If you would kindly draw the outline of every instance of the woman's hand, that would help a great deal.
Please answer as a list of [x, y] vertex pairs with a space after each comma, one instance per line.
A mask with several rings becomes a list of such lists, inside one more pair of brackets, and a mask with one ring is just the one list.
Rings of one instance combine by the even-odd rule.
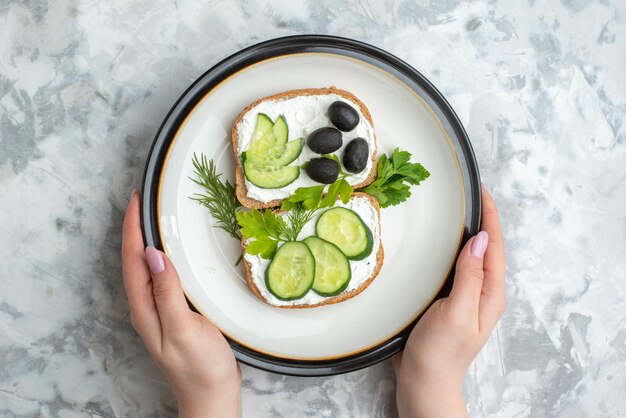
[[482, 219], [482, 231], [467, 242], [457, 261], [453, 288], [449, 297], [441, 299], [433, 304], [415, 326], [403, 352], [394, 359], [397, 379], [397, 405], [401, 417], [453, 417], [468, 416], [462, 396], [463, 378], [471, 362], [486, 342], [492, 330], [505, 309], [505, 257], [503, 240], [496, 205], [483, 186], [482, 195], [483, 208]]
[[239, 368], [228, 344], [218, 329], [206, 318], [189, 309], [176, 271], [166, 255], [152, 247], [144, 248], [140, 226], [139, 193], [134, 191], [124, 220], [122, 250], [122, 258], [124, 282], [129, 302], [132, 323], [154, 359], [166, 376], [172, 386], [178, 401], [179, 417], [235, 417], [239, 415], [241, 383]]

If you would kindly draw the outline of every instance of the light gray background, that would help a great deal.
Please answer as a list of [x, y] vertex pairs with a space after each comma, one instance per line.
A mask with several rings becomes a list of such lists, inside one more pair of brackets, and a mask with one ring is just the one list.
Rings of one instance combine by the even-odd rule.
[[[260, 40], [301, 33], [328, 33], [356, 38], [386, 49], [412, 64], [434, 82], [456, 109], [473, 142], [484, 180], [499, 204], [507, 242], [509, 309], [466, 377], [466, 400], [473, 417], [617, 417], [626, 415], [626, 49], [626, 2], [605, 0], [411, 1], [307, 1], [303, 0], [191, 1], [0, 1], [0, 416], [36, 417], [139, 417], [175, 415], [174, 396], [130, 325], [119, 265], [121, 223], [135, 174], [142, 166], [150, 143], [170, 106], [192, 81], [220, 59]], [[250, 417], [395, 417], [394, 380], [389, 362], [343, 376], [315, 379], [282, 377], [243, 366], [244, 414]]]

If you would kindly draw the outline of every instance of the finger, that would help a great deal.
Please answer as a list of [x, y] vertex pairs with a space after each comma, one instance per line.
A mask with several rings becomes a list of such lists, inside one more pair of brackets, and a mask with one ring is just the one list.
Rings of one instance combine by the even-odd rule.
[[179, 277], [173, 265], [166, 255], [162, 252], [153, 247], [147, 247], [145, 253], [152, 277], [154, 299], [161, 322], [162, 336], [163, 339], [175, 337], [182, 328], [182, 326], [189, 323], [192, 319], [192, 312], [189, 308], [183, 292]]
[[458, 308], [467, 313], [475, 314], [477, 317], [484, 276], [483, 267], [483, 260], [484, 254], [489, 243], [489, 235], [485, 231], [481, 231], [467, 242], [460, 254], [457, 261], [453, 287], [450, 296], [450, 302], [454, 308]]
[[505, 258], [504, 240], [502, 234], [497, 208], [492, 198], [483, 186], [483, 204], [482, 229], [488, 232], [490, 239], [489, 246], [485, 254], [484, 261], [484, 272], [485, 274], [481, 297], [479, 314], [482, 324], [490, 329], [493, 327], [503, 312], [505, 307], [505, 271], [506, 267]]
[[131, 312], [131, 321], [148, 346], [160, 340], [161, 327], [153, 296], [151, 277], [144, 256], [144, 246], [141, 232], [139, 208], [139, 193], [134, 191], [131, 197], [123, 225], [122, 250], [122, 264], [124, 283]]

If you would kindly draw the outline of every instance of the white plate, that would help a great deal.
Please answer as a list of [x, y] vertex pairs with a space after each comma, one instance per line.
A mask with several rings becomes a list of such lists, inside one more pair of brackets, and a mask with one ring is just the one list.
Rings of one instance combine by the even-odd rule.
[[[156, 201], [159, 236], [164, 249], [178, 270], [184, 290], [192, 304], [236, 343], [262, 355], [285, 359], [330, 361], [357, 354], [387, 341], [409, 326], [431, 303], [442, 287], [455, 260], [462, 237], [466, 219], [466, 199], [463, 175], [455, 147], [441, 121], [423, 99], [395, 76], [361, 60], [335, 54], [319, 53], [298, 53], [265, 60], [240, 70], [208, 91], [187, 115], [174, 136], [162, 166]], [[430, 177], [418, 187], [412, 187], [412, 197], [402, 205], [381, 209], [381, 228], [385, 257], [381, 273], [363, 293], [342, 303], [309, 309], [279, 309], [263, 303], [247, 287], [242, 266], [234, 267], [241, 250], [238, 242], [223, 231], [213, 227], [214, 221], [204, 208], [188, 198], [202, 189], [188, 179], [193, 176], [192, 155], [202, 153], [215, 160], [219, 171], [232, 182], [234, 178], [234, 164], [231, 152], [230, 132], [233, 121], [242, 109], [259, 98], [292, 89], [325, 87], [334, 86], [354, 93], [370, 110], [378, 139], [379, 153], [389, 153], [396, 147], [409, 152], [431, 172]]]

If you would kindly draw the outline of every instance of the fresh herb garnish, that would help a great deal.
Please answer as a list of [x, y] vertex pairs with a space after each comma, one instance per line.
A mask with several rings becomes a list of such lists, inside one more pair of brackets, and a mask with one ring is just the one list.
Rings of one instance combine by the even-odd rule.
[[352, 186], [343, 178], [339, 178], [329, 186], [326, 195], [324, 196], [326, 185], [313, 186], [309, 187], [301, 187], [295, 190], [293, 194], [288, 198], [284, 200], [281, 206], [281, 210], [292, 210], [299, 207], [308, 210], [315, 210], [321, 208], [333, 206], [337, 199], [340, 197], [343, 203], [347, 203], [353, 191]]
[[326, 194], [322, 199], [318, 206], [319, 208], [329, 207], [333, 206], [337, 200], [339, 197], [344, 204], [348, 203], [349, 199], [352, 194], [353, 190], [352, 186], [344, 179], [346, 178], [341, 178], [336, 181], [330, 185]]
[[235, 215], [240, 226], [243, 237], [247, 239], [254, 239], [246, 244], [246, 252], [255, 255], [259, 254], [262, 258], [269, 259], [273, 256], [277, 249], [278, 244], [281, 240], [281, 232], [286, 226], [284, 220], [278, 216], [270, 209], [262, 211], [257, 209], [253, 209], [249, 212], [240, 211]]
[[288, 212], [286, 226], [282, 230], [280, 235], [288, 241], [296, 241], [300, 232], [305, 225], [312, 219], [315, 210], [307, 210], [300, 207], [296, 207]]
[[319, 205], [324, 191], [325, 185], [319, 185], [321, 186], [300, 187], [294, 191], [294, 193], [288, 198], [284, 200], [281, 205], [281, 210], [288, 211], [300, 207], [309, 210], [314, 210]]
[[190, 198], [208, 209], [209, 212], [216, 222], [215, 226], [225, 231], [233, 238], [240, 239], [239, 229], [239, 225], [236, 218], [236, 214], [241, 206], [235, 195], [235, 190], [228, 180], [224, 181], [220, 179], [221, 174], [216, 173], [216, 168], [213, 160], [207, 160], [206, 156], [202, 153], [198, 158], [194, 152], [192, 161], [197, 178], [189, 178], [195, 183], [204, 188], [205, 194], [196, 193]]
[[[228, 180], [222, 181], [213, 161], [208, 159], [202, 154], [198, 157], [194, 154], [192, 161], [196, 177], [190, 180], [204, 188], [205, 194], [195, 193], [191, 199], [206, 207], [216, 222], [215, 226], [226, 231], [232, 238], [249, 240], [246, 245], [246, 252], [270, 260], [276, 252], [280, 242], [296, 241], [302, 229], [312, 218], [317, 209], [333, 206], [339, 197], [344, 204], [349, 202], [354, 189], [346, 180], [349, 174], [340, 169], [340, 176], [333, 184], [298, 188], [291, 196], [283, 201], [281, 210], [289, 212], [284, 216], [279, 216], [273, 209], [245, 211], [239, 210], [242, 206], [236, 198], [235, 190]], [[411, 196], [410, 185], [417, 185], [431, 175], [420, 163], [410, 163], [411, 154], [396, 148], [390, 157], [384, 154], [380, 156], [377, 168], [377, 179], [368, 186], [359, 190], [375, 197], [383, 208], [401, 203]], [[322, 155], [335, 160], [339, 164], [337, 155]]]
[[296, 207], [286, 215], [286, 220], [282, 217], [276, 214], [273, 209], [260, 210], [254, 209], [249, 212], [239, 211], [236, 215], [243, 238], [252, 240], [246, 245], [246, 252], [253, 255], [259, 255], [263, 258], [268, 259], [272, 258], [276, 251], [280, 242], [296, 241], [304, 225], [310, 221], [313, 215], [314, 211], [304, 209], [300, 207]]
[[410, 185], [419, 185], [419, 183], [429, 177], [430, 173], [419, 163], [409, 163], [411, 155], [408, 151], [400, 151], [397, 147], [389, 158], [385, 153], [381, 155], [378, 161], [377, 172], [377, 179], [372, 183], [366, 187], [359, 190], [374, 196], [377, 200], [382, 208], [395, 205], [405, 201], [411, 196]]
[[341, 168], [342, 166], [338, 157], [336, 154], [322, 154], [322, 157], [325, 158], [334, 160], [338, 165], [339, 167], [339, 173], [342, 175], [347, 176], [348, 174], [344, 172]]
[[333, 206], [339, 197], [343, 203], [348, 203], [353, 191], [352, 187], [345, 179], [349, 174], [343, 171], [338, 157], [334, 154], [323, 154], [322, 157], [331, 159], [337, 162], [340, 168], [339, 174], [339, 178], [329, 186], [324, 197], [324, 192], [327, 186], [323, 184], [322, 185], [307, 187], [301, 187], [295, 190], [291, 196], [283, 201], [280, 209], [285, 211], [300, 207], [307, 210], [313, 210]]

